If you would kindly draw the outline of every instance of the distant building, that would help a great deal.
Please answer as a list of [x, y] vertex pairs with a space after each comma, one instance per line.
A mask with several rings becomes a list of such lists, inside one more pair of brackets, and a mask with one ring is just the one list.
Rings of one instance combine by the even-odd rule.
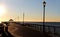
[[8, 21], [12, 22], [15, 20], [11, 19]]

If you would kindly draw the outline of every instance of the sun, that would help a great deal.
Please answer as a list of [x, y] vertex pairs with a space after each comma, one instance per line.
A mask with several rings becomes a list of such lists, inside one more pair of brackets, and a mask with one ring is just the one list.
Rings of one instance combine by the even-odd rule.
[[4, 6], [0, 6], [0, 18], [6, 11], [6, 10]]

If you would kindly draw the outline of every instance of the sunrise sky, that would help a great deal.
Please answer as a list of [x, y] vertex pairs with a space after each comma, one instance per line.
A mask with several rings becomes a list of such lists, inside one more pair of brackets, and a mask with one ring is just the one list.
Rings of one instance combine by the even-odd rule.
[[[12, 19], [17, 21], [19, 20], [19, 21], [22, 21], [23, 20], [23, 12], [25, 13], [25, 21], [36, 21], [36, 22], [39, 22], [39, 21], [41, 22], [42, 21], [42, 16], [43, 16], [43, 4], [42, 4], [43, 0], [0, 0], [0, 8], [2, 8], [0, 9], [0, 21], [6, 21], [10, 19]], [[60, 22], [60, 0], [46, 0], [47, 3], [47, 5], [46, 5], [46, 20], [47, 22]], [[2, 11], [1, 10], [2, 9]], [[3, 13], [2, 13], [3, 12]], [[18, 17], [19, 16], [19, 17]]]

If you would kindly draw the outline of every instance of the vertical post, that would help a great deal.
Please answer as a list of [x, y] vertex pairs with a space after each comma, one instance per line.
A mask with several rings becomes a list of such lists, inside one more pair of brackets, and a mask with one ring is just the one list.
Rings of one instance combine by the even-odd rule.
[[56, 33], [56, 29], [54, 25], [54, 35]]
[[20, 13], [18, 13], [18, 20], [19, 22], [19, 17]]
[[23, 26], [24, 24], [24, 12], [23, 14]]
[[50, 29], [51, 26], [48, 26], [48, 32], [50, 33], [51, 32]]
[[18, 22], [19, 20], [19, 15], [18, 17]]
[[45, 32], [45, 6], [43, 6], [44, 10], [43, 11], [43, 32]]
[[42, 31], [42, 26], [40, 26], [40, 31]]
[[43, 33], [45, 33], [45, 8], [46, 2], [44, 0], [43, 5]]

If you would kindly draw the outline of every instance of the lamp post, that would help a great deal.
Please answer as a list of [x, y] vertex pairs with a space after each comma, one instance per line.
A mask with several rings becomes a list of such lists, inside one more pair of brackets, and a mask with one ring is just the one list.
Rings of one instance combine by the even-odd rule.
[[23, 14], [23, 26], [24, 24], [24, 12]]
[[45, 33], [45, 7], [46, 3], [47, 2], [43, 1], [43, 33]]

